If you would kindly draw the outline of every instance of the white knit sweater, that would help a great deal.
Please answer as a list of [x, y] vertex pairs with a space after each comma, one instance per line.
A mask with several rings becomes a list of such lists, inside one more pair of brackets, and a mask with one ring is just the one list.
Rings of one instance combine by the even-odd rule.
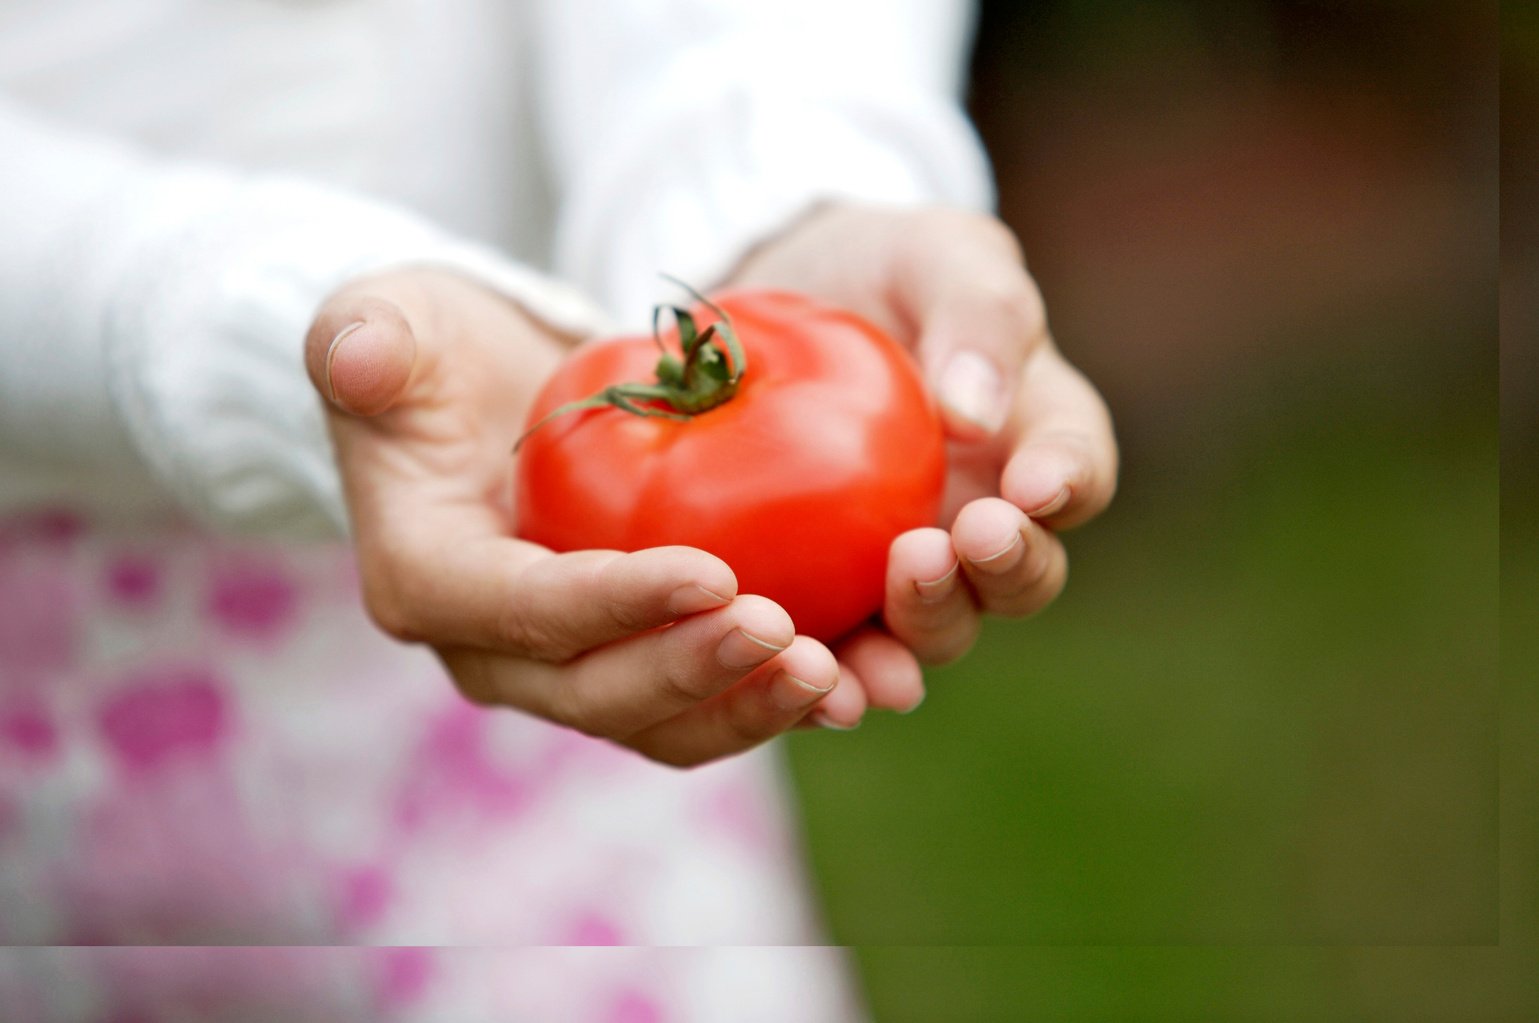
[[345, 521], [317, 400], [302, 369], [301, 341], [319, 300], [350, 276], [392, 264], [438, 262], [479, 277], [549, 320], [583, 331], [643, 317], [660, 294], [659, 270], [709, 285], [748, 247], [815, 202], [830, 197], [985, 206], [992, 200], [985, 159], [956, 101], [969, 23], [965, 4], [944, 0], [224, 0], [6, 0], [0, 4], [0, 511], [61, 500], [106, 514], [177, 508], [222, 528], [281, 537], [335, 533]]

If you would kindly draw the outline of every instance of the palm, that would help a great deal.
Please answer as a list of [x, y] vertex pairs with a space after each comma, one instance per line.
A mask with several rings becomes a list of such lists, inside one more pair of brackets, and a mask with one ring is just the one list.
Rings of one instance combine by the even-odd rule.
[[461, 539], [505, 536], [512, 532], [508, 491], [512, 446], [520, 431], [535, 388], [559, 358], [560, 346], [509, 304], [469, 284], [449, 283], [464, 290], [461, 322], [447, 331], [418, 333], [415, 367], [397, 402], [387, 411], [369, 418], [336, 418], [332, 425], [353, 460], [365, 468], [347, 474], [349, 479], [367, 480], [368, 495], [350, 485], [349, 499], [356, 515], [367, 511], [394, 521], [437, 523]]

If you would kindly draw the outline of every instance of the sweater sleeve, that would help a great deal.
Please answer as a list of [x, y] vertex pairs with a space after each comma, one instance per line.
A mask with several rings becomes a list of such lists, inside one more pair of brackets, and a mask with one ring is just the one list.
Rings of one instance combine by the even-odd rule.
[[893, 204], [938, 203], [983, 209], [994, 203], [988, 160], [958, 100], [971, 30], [970, 4], [952, 0], [547, 0], [538, 9], [544, 129], [561, 198], [555, 243], [555, 268], [606, 303], [612, 314], [633, 322], [667, 291], [658, 274], [664, 271], [704, 287], [717, 283], [749, 248], [821, 201], [841, 198]]
[[580, 295], [484, 248], [461, 242], [405, 211], [295, 179], [158, 160], [125, 145], [61, 128], [0, 99], [0, 466], [0, 507], [41, 496], [103, 506], [134, 490], [167, 495], [194, 517], [227, 530], [289, 537], [334, 534], [346, 521], [319, 403], [302, 366], [303, 337], [320, 300], [350, 277], [399, 264], [436, 264], [474, 276], [564, 329], [580, 333], [595, 328], [599, 316]]

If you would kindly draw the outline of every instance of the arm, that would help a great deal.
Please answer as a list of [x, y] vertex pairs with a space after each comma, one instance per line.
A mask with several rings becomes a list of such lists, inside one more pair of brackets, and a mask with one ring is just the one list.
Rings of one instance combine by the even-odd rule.
[[512, 538], [504, 509], [510, 450], [534, 393], [570, 340], [596, 317], [576, 293], [398, 211], [306, 183], [156, 161], [106, 140], [67, 133], [0, 105], [0, 456], [38, 471], [73, 469], [58, 496], [111, 502], [124, 480], [152, 479], [211, 524], [287, 537], [349, 526], [369, 611], [388, 634], [433, 646], [463, 694], [477, 702], [514, 708], [620, 743], [670, 765], [699, 763], [750, 747], [793, 725], [835, 683], [834, 659], [820, 644], [794, 636], [785, 612], [762, 598], [740, 597], [728, 566], [700, 551], [674, 547], [634, 554], [590, 551], [561, 555]]
[[657, 275], [664, 271], [703, 287], [721, 284], [744, 253], [820, 203], [839, 198], [911, 206], [938, 203], [985, 210], [993, 200], [987, 161], [967, 119], [956, 104], [971, 26], [969, 4], [955, 0], [684, 0], [661, 5], [640, 0], [548, 0], [537, 7], [541, 116], [559, 190], [556, 268], [601, 300], [613, 315], [639, 320], [666, 292]]
[[298, 180], [155, 159], [117, 141], [72, 131], [31, 115], [0, 97], [0, 456], [30, 476], [62, 480], [60, 496], [102, 504], [132, 486], [168, 494], [193, 515], [222, 528], [281, 536], [335, 533], [345, 520], [341, 495], [319, 408], [299, 361], [300, 342], [321, 299], [349, 278], [397, 263], [429, 263], [453, 268], [525, 303], [553, 322], [576, 331], [597, 320], [584, 301], [568, 290], [391, 207]]

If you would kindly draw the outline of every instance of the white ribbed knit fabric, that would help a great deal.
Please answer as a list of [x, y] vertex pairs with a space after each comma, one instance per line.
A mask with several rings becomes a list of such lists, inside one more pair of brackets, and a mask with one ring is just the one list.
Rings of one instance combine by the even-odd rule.
[[[345, 519], [318, 402], [302, 365], [303, 336], [322, 297], [353, 276], [390, 265], [436, 263], [475, 277], [570, 331], [643, 320], [668, 271], [709, 287], [753, 244], [828, 197], [986, 206], [991, 194], [983, 155], [954, 99], [968, 27], [962, 4], [936, 0], [0, 0], [0, 938], [10, 944], [391, 946], [333, 956], [273, 947], [0, 954], [0, 1015], [26, 1023], [156, 1019], [503, 1023], [507, 1020], [854, 1023], [865, 1018], [839, 955], [820, 949], [539, 950], [527, 956], [499, 945], [794, 945], [822, 939], [775, 747], [681, 773], [525, 715], [467, 705], [428, 651], [390, 642], [366, 619], [346, 545], [288, 541], [338, 531]], [[481, 945], [459, 952], [393, 946]]]
[[952, 2], [852, 0], [562, 0], [516, 5], [487, 0], [258, 0], [210, 5], [192, 0], [13, 0], [0, 6], [0, 509], [60, 499], [110, 512], [172, 502], [217, 527], [277, 537], [333, 532], [345, 518], [318, 410], [300, 360], [303, 334], [320, 299], [349, 277], [390, 264], [430, 262], [460, 268], [567, 328], [595, 330], [604, 322], [579, 291], [620, 322], [636, 323], [659, 293], [661, 270], [710, 284], [748, 247], [821, 198], [986, 205], [991, 197], [984, 157], [953, 99], [968, 24], [964, 5]]

